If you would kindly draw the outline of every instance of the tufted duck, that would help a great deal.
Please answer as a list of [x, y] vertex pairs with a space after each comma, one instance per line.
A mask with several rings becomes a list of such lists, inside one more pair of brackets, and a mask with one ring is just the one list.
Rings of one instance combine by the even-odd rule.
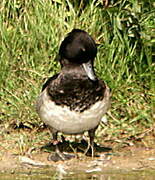
[[[42, 91], [37, 101], [37, 111], [42, 121], [49, 126], [51, 132], [53, 136], [53, 140], [57, 143], [57, 133], [61, 132], [65, 134], [79, 134], [88, 131], [90, 140], [89, 145], [86, 151], [86, 153], [90, 147], [92, 151], [92, 156], [94, 156], [94, 140], [95, 132], [101, 120], [102, 116], [106, 113], [109, 106], [110, 98], [110, 92], [108, 86], [102, 81], [97, 78], [94, 71], [93, 66], [94, 60], [96, 56], [97, 52], [97, 47], [94, 41], [90, 35], [86, 32], [82, 30], [78, 29], [73, 29], [65, 38], [62, 42], [59, 51], [59, 61], [61, 65], [61, 69], [60, 73], [55, 75], [47, 80], [43, 87]], [[55, 143], [56, 149], [56, 153], [61, 160], [69, 159], [70, 157], [64, 153], [60, 152], [58, 145]], [[50, 155], [48, 159], [53, 159]]]

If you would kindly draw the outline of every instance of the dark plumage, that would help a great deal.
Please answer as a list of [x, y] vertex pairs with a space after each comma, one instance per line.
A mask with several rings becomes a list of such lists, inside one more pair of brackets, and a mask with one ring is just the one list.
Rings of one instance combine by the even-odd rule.
[[[37, 111], [40, 117], [50, 128], [52, 134], [55, 141], [57, 140], [57, 133], [62, 132], [68, 134], [75, 134], [82, 133], [85, 131], [89, 131], [90, 141], [90, 145], [89, 145], [92, 149], [92, 157], [94, 154], [93, 146], [95, 131], [102, 117], [106, 112], [109, 106], [109, 100], [110, 94], [109, 89], [106, 84], [102, 80], [98, 80], [94, 72], [93, 65], [94, 59], [97, 52], [97, 48], [95, 43], [93, 39], [85, 31], [77, 29], [73, 29], [67, 36], [61, 44], [59, 51], [59, 61], [62, 68], [60, 73], [48, 79], [46, 83], [43, 86], [42, 92], [38, 99], [37, 104]], [[56, 144], [56, 149], [58, 156], [59, 154], [60, 159], [64, 160], [67, 158], [64, 154], [60, 152], [58, 147]]]
[[[105, 86], [103, 82], [95, 81], [97, 82], [90, 81], [86, 75], [85, 76], [84, 71], [81, 72], [82, 69], [77, 67], [71, 67], [67, 68], [64, 68], [62, 74], [57, 76], [57, 78], [51, 82], [50, 80], [50, 83], [47, 88], [50, 95], [51, 100], [55, 102], [57, 105], [64, 106], [66, 105], [68, 107], [72, 110], [76, 111], [81, 112], [87, 109], [98, 100], [102, 100], [104, 97], [104, 90], [103, 90]], [[70, 72], [70, 69], [75, 70], [75, 71]], [[74, 73], [77, 72], [76, 74]]]

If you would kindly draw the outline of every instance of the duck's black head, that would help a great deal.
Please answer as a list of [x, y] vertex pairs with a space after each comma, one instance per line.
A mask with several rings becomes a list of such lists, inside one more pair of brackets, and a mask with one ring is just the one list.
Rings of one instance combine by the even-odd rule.
[[95, 57], [97, 53], [97, 47], [95, 42], [90, 35], [86, 32], [82, 30], [78, 29], [74, 29], [69, 33], [68, 33], [64, 40], [62, 42], [60, 46], [59, 53], [60, 59], [59, 59], [62, 66], [66, 66], [65, 65], [70, 63], [75, 64], [83, 65], [84, 68], [89, 78], [93, 80], [96, 80], [96, 77], [94, 73], [93, 66], [93, 62]]
[[95, 42], [90, 35], [86, 32], [82, 30], [78, 29], [73, 29], [66, 37], [62, 42], [60, 47], [59, 54], [61, 58], [62, 59], [66, 59], [74, 63], [81, 63], [89, 61], [91, 59], [93, 60], [95, 57], [97, 53], [97, 48]]

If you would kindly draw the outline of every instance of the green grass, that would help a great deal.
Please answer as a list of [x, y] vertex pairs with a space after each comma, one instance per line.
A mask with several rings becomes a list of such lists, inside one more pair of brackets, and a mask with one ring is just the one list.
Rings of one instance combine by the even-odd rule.
[[135, 0], [129, 0], [111, 1], [110, 5], [106, 8], [98, 1], [89, 1], [85, 7], [73, 1], [66, 0], [62, 1], [40, 0], [2, 0], [0, 3], [0, 89], [0, 123], [6, 127], [13, 123], [18, 126], [21, 122], [29, 126], [34, 125], [38, 127], [41, 123], [35, 111], [35, 102], [42, 85], [46, 78], [53, 75], [60, 70], [60, 65], [55, 61], [59, 46], [65, 35], [74, 28], [80, 28], [89, 32], [99, 44], [95, 66], [96, 72], [101, 79], [105, 80], [112, 90], [112, 104], [107, 117], [110, 123], [106, 131], [101, 127], [101, 131], [110, 135], [121, 137], [122, 132], [128, 134], [128, 136], [132, 136], [142, 132], [154, 125], [155, 113], [155, 10], [154, 12], [155, 4], [152, 0], [139, 2]]

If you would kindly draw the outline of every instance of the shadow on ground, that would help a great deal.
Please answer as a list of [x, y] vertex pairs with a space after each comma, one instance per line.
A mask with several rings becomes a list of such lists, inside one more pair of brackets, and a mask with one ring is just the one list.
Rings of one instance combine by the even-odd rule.
[[[62, 142], [60, 142], [58, 143], [59, 149], [63, 152], [74, 153], [72, 152], [76, 153], [80, 153], [78, 152], [84, 153], [88, 146], [88, 145], [87, 141], [83, 139], [79, 142], [73, 142], [67, 141], [63, 138], [62, 137]], [[112, 148], [108, 147], [104, 147], [99, 145], [95, 143], [94, 144], [96, 158], [98, 156], [97, 154], [99, 153], [108, 152], [112, 150]], [[49, 143], [41, 147], [41, 150], [49, 152], [55, 151], [55, 145], [51, 144], [53, 143]], [[91, 151], [90, 149], [86, 155], [88, 156], [91, 156]]]

